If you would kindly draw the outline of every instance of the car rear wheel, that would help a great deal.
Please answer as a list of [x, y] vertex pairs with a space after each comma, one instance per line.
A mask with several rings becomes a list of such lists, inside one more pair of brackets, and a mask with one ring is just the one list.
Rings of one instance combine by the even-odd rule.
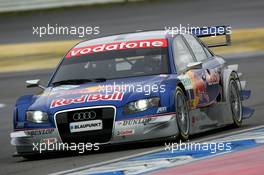
[[179, 133], [180, 139], [185, 140], [187, 140], [189, 136], [190, 128], [190, 124], [189, 111], [186, 98], [185, 95], [180, 87], [177, 87], [176, 90], [175, 101], [176, 117]]
[[242, 123], [242, 102], [240, 98], [239, 88], [237, 83], [235, 79], [231, 77], [230, 79], [229, 86], [229, 100], [232, 114], [233, 122], [234, 126], [236, 127], [240, 127]]

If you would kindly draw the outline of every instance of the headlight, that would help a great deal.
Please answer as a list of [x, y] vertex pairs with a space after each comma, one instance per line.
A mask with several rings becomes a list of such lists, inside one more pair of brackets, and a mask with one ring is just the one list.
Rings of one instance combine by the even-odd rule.
[[141, 99], [137, 101], [131, 102], [126, 105], [125, 105], [124, 109], [124, 113], [126, 114], [130, 114], [138, 112], [144, 111], [152, 107], [158, 107], [160, 102], [160, 98], [156, 97], [155, 98], [143, 99]]
[[48, 121], [48, 114], [44, 112], [40, 111], [27, 111], [26, 113], [26, 117], [27, 121], [33, 122], [36, 123], [47, 123]]

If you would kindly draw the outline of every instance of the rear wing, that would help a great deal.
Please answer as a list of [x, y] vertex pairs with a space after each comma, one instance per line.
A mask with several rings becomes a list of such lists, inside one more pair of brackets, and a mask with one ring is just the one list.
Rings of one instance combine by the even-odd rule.
[[209, 47], [215, 47], [226, 46], [230, 46], [231, 44], [231, 27], [229, 26], [211, 26], [209, 27], [200, 27], [192, 28], [191, 31], [192, 34], [195, 35], [200, 38], [207, 37], [225, 36], [225, 41], [220, 43], [206, 45]]

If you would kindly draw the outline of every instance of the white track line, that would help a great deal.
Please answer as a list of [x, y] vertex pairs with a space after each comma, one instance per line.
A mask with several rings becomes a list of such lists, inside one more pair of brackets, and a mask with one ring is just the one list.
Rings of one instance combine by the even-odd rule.
[[[164, 150], [163, 146], [162, 148], [157, 149], [142, 153], [140, 153], [128, 156], [124, 156], [124, 157], [111, 160], [99, 163], [97, 163], [89, 165], [83, 166], [76, 168], [67, 170], [54, 173], [50, 174], [51, 175], [59, 175], [71, 173], [78, 171], [84, 170], [87, 169], [94, 167], [96, 167], [112, 163], [128, 159], [144, 155]], [[195, 139], [191, 141], [194, 141], [199, 142], [203, 142], [211, 140], [220, 138], [225, 137], [236, 134], [238, 134], [249, 131], [257, 129], [264, 128], [264, 125], [260, 125], [260, 126], [253, 127], [245, 129], [222, 134], [205, 138], [201, 139]]]

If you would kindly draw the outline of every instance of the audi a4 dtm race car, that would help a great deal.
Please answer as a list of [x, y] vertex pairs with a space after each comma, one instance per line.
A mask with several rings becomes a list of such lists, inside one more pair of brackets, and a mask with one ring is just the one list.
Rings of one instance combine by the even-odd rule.
[[241, 73], [238, 72], [238, 65], [227, 65], [223, 58], [214, 54], [208, 47], [225, 46], [230, 44], [230, 35], [225, 32], [216, 34], [225, 37], [225, 42], [207, 46], [199, 37], [208, 37], [214, 35], [210, 33], [204, 33], [202, 29], [198, 32], [172, 35], [168, 32], [162, 30], [137, 32], [107, 36], [80, 42], [69, 51], [64, 56], [45, 87], [39, 84], [39, 80], [27, 80], [28, 87], [39, 87], [43, 89], [40, 94], [22, 96], [17, 100], [14, 110], [13, 119], [14, 130], [11, 134], [11, 144], [17, 147], [17, 155], [25, 156], [38, 153], [33, 147], [38, 143], [95, 143], [99, 145], [110, 144], [118, 144], [135, 141], [144, 141], [154, 139], [169, 139], [178, 137], [184, 140], [188, 139], [189, 135], [203, 132], [231, 124], [237, 127], [241, 126], [242, 120], [248, 118], [253, 114], [254, 110], [242, 105], [242, 101], [248, 99], [251, 91], [245, 89], [246, 81], [240, 81]]

